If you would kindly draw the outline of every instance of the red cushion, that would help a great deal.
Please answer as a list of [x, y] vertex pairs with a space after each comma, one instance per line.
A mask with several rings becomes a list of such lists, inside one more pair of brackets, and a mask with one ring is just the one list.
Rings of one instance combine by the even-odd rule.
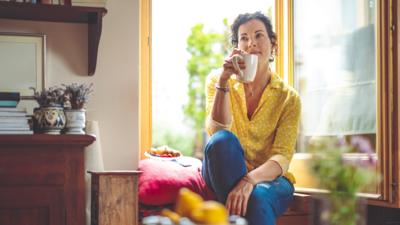
[[189, 160], [192, 166], [185, 167], [174, 161], [162, 161], [154, 159], [144, 159], [139, 162], [139, 170], [143, 172], [139, 175], [139, 202], [148, 205], [159, 205], [172, 204], [174, 203], [180, 188], [185, 187], [201, 195], [206, 200], [212, 199], [215, 197], [207, 187], [201, 175], [201, 161], [193, 158], [184, 157], [185, 161]]

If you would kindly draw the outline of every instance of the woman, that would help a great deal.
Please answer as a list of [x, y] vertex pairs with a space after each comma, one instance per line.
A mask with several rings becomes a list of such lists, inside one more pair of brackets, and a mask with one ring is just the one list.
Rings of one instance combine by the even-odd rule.
[[[207, 104], [206, 111], [208, 116], [206, 126], [208, 133], [212, 135], [206, 147], [202, 171], [203, 177], [209, 187], [214, 190], [219, 201], [225, 204], [230, 213], [245, 216], [251, 225], [274, 225], [276, 218], [284, 212], [292, 199], [294, 190], [293, 186], [294, 178], [287, 170], [294, 151], [301, 109], [300, 99], [295, 90], [283, 83], [277, 74], [271, 72], [269, 65], [272, 61], [277, 48], [276, 35], [272, 30], [270, 19], [258, 11], [257, 13], [239, 15], [231, 27], [232, 33], [232, 44], [236, 47], [224, 62], [221, 74], [207, 77]], [[250, 83], [241, 83], [232, 75], [240, 73], [232, 65], [232, 56], [243, 53], [258, 55], [258, 64], [255, 80]], [[239, 67], [244, 70], [245, 66], [242, 61]]]

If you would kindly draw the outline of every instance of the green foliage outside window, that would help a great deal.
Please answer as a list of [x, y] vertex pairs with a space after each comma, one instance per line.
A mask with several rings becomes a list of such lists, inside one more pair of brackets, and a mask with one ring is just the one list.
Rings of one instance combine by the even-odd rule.
[[221, 68], [222, 64], [229, 48], [229, 38], [228, 33], [229, 29], [226, 18], [223, 22], [226, 28], [224, 33], [210, 32], [204, 31], [204, 25], [200, 23], [192, 27], [190, 35], [187, 40], [187, 51], [190, 53], [191, 57], [188, 62], [186, 68], [189, 73], [188, 94], [189, 99], [188, 102], [184, 107], [184, 113], [186, 117], [190, 122], [190, 125], [195, 129], [195, 151], [201, 151], [203, 139], [202, 141], [205, 119], [206, 115], [205, 110], [206, 99], [205, 94], [205, 85], [206, 77], [214, 70]]

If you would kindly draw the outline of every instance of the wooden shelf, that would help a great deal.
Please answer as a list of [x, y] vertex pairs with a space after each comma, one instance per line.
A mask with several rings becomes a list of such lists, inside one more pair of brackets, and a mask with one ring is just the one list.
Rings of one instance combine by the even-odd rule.
[[32, 4], [28, 3], [0, 2], [0, 18], [11, 19], [55, 22], [78, 23], [88, 23], [88, 75], [92, 75], [95, 73], [97, 60], [98, 47], [102, 29], [102, 18], [107, 12], [106, 8], [86, 7], [66, 6], [58, 5]]

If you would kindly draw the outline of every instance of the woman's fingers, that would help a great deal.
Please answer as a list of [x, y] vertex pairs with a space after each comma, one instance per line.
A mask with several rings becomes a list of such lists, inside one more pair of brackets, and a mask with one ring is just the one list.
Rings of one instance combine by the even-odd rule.
[[245, 215], [246, 217], [247, 208], [249, 197], [245, 197], [242, 202], [242, 208], [241, 213], [240, 215], [244, 217]]
[[236, 203], [236, 210], [234, 211], [235, 213], [235, 215], [240, 215], [240, 214], [242, 210], [243, 200], [243, 196], [238, 196]]
[[239, 204], [240, 206], [241, 202], [238, 202], [238, 200], [237, 195], [231, 192], [228, 196], [226, 203], [226, 207], [230, 215], [231, 214], [236, 214], [238, 206]]

